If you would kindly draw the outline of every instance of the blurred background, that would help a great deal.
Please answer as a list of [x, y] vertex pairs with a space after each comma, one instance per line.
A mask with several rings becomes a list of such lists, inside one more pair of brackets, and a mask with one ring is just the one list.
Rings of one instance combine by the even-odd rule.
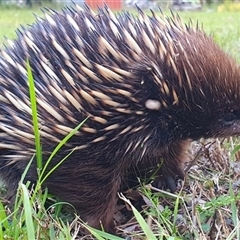
[[73, 5], [73, 2], [82, 5], [86, 3], [93, 9], [97, 9], [98, 6], [103, 6], [105, 3], [115, 12], [125, 9], [135, 15], [137, 15], [136, 5], [151, 15], [150, 9], [160, 15], [160, 9], [167, 15], [171, 15], [170, 9], [174, 11], [177, 11], [184, 22], [188, 23], [190, 18], [193, 23], [203, 27], [206, 32], [214, 37], [214, 39], [224, 50], [230, 54], [240, 62], [240, 0], [0, 0], [0, 49], [6, 44], [8, 44], [6, 39], [15, 39], [18, 33], [17, 29], [30, 25], [35, 22], [35, 15], [42, 17], [44, 14], [42, 9], [46, 7], [56, 10], [60, 10], [65, 6]]
[[[95, 8], [98, 6], [102, 6], [105, 2], [111, 9], [118, 10], [122, 9], [124, 7], [133, 7], [136, 5], [143, 9], [150, 9], [148, 8], [154, 9], [159, 6], [162, 8], [170, 8], [177, 11], [189, 11], [202, 10], [205, 6], [214, 5], [225, 3], [235, 3], [240, 1], [224, 0], [75, 0], [74, 2], [80, 5], [87, 3], [90, 7]], [[53, 4], [64, 5], [71, 5], [73, 1], [71, 0], [0, 0], [0, 6], [9, 5], [15, 5], [21, 7], [28, 6], [30, 7], [34, 5], [43, 5], [47, 3]]]

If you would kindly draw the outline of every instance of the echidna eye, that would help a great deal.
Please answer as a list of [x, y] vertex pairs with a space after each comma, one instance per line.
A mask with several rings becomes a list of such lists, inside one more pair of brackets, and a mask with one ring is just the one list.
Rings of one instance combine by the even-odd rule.
[[233, 124], [234, 121], [237, 120], [237, 115], [233, 113], [229, 113], [225, 115], [221, 118], [221, 122], [226, 125], [229, 125]]

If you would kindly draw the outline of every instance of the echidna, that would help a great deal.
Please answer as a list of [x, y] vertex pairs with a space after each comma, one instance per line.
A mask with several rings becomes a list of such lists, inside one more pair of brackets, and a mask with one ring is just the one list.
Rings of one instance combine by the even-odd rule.
[[[234, 60], [226, 54], [199, 28], [183, 24], [176, 14], [171, 18], [155, 15], [147, 16], [139, 8], [139, 17], [134, 17], [128, 11], [114, 15], [106, 5], [95, 13], [85, 5], [83, 9], [76, 5], [74, 8], [66, 8], [61, 13], [50, 10], [46, 12], [45, 19], [37, 18], [36, 23], [27, 29], [18, 32], [18, 38], [1, 52], [0, 61], [0, 173], [5, 181], [11, 197], [15, 192], [22, 173], [35, 151], [26, 62], [29, 60], [35, 81], [43, 157], [45, 161], [55, 147], [71, 130], [88, 117], [86, 122], [58, 153], [51, 162], [51, 167], [55, 165], [74, 149], [73, 153], [48, 177], [44, 184], [51, 193], [73, 204], [82, 218], [94, 227], [99, 227], [101, 222], [107, 231], [113, 230], [113, 216], [117, 199], [117, 193], [127, 184], [129, 178], [143, 176], [154, 171], [161, 184], [174, 191], [176, 177], [184, 177], [184, 164], [186, 160], [186, 153], [190, 140], [211, 137], [222, 137], [240, 134], [240, 70]], [[37, 177], [36, 164], [33, 163], [25, 179], [35, 183]]]

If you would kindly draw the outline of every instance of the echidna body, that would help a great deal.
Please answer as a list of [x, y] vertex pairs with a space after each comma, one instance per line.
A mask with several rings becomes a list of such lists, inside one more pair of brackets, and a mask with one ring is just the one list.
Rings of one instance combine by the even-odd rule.
[[[129, 178], [147, 175], [160, 167], [156, 174], [162, 184], [174, 190], [176, 176], [184, 177], [183, 167], [187, 157], [186, 152], [191, 139], [232, 136], [240, 133], [240, 73], [235, 61], [226, 54], [207, 36], [197, 28], [186, 26], [174, 15], [172, 19], [155, 15], [147, 16], [139, 9], [139, 16], [135, 18], [126, 12], [115, 15], [106, 7], [100, 8], [96, 14], [86, 6], [84, 10], [76, 5], [75, 9], [66, 9], [61, 13], [50, 11], [46, 13], [45, 19], [38, 18], [35, 24], [27, 29], [18, 32], [18, 38], [1, 52], [0, 61], [0, 174], [6, 182], [10, 196], [15, 194], [22, 172], [35, 152], [35, 148], [27, 73], [27, 58], [30, 63], [35, 83], [43, 156], [44, 162], [59, 142], [73, 129], [88, 117], [85, 123], [79, 130], [52, 159], [49, 169], [60, 161], [73, 150], [66, 160], [48, 177], [44, 184], [50, 192], [73, 204], [82, 218], [94, 227], [99, 227], [101, 222], [107, 231], [113, 230], [113, 217], [118, 193], [127, 182]], [[36, 164], [33, 163], [25, 179], [35, 182], [37, 177]]]

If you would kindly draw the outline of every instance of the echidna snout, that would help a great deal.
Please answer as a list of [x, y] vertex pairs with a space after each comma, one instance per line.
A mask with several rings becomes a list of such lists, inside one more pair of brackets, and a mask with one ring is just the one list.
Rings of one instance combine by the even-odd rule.
[[[48, 170], [55, 165], [74, 149], [73, 153], [48, 177], [44, 184], [51, 193], [73, 204], [82, 218], [94, 227], [100, 227], [100, 221], [107, 231], [114, 231], [113, 216], [117, 199], [117, 192], [134, 183], [137, 177], [149, 176], [154, 172], [159, 181], [159, 186], [165, 186], [174, 191], [177, 177], [184, 178], [184, 164], [187, 159], [187, 150], [191, 139], [232, 136], [240, 133], [240, 77], [239, 68], [233, 59], [223, 52], [203, 31], [191, 26], [185, 26], [175, 14], [171, 19], [164, 16], [160, 17], [155, 13], [151, 16], [147, 16], [139, 9], [139, 17], [133, 17], [130, 13], [124, 12], [114, 15], [108, 7], [100, 8], [96, 14], [86, 6], [82, 9], [77, 6], [59, 12], [47, 11], [44, 19], [37, 19], [33, 26], [18, 32], [18, 38], [2, 51], [0, 57], [0, 146], [1, 150], [0, 173], [7, 185], [10, 196], [15, 194], [21, 175], [35, 151], [32, 117], [29, 95], [26, 63], [28, 58], [34, 77], [44, 163], [55, 147], [71, 130], [88, 117], [87, 121], [57, 154], [52, 160]], [[33, 163], [25, 179], [33, 182], [37, 180], [36, 164]]]

